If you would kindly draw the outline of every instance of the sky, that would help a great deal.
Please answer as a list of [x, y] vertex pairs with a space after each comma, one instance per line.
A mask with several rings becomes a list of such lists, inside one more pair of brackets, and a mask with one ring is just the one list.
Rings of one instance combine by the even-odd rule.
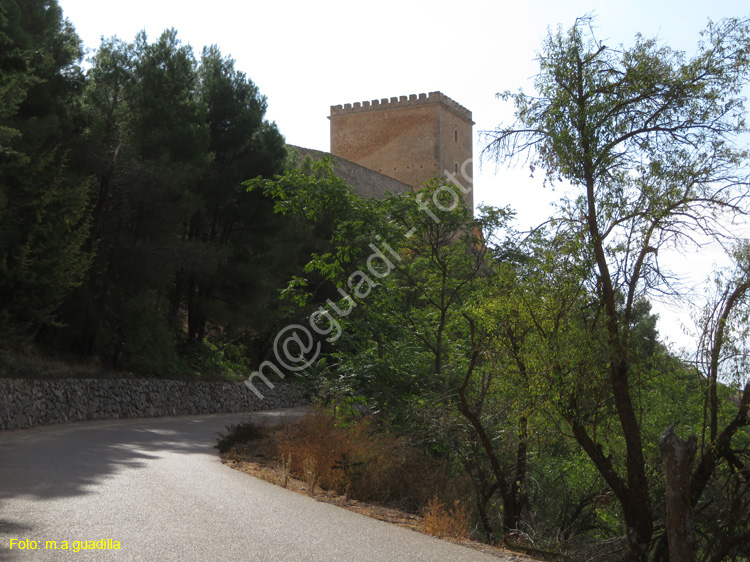
[[[511, 105], [496, 98], [496, 93], [507, 90], [532, 92], [532, 80], [538, 68], [535, 58], [548, 29], [569, 28], [580, 15], [594, 14], [598, 37], [608, 46], [631, 45], [636, 34], [654, 37], [689, 56], [695, 53], [699, 35], [709, 20], [750, 16], [750, 7], [746, 1], [726, 0], [640, 0], [636, 1], [528, 0], [524, 2], [500, 0], [425, 1], [407, 0], [348, 1], [158, 0], [59, 0], [65, 16], [72, 22], [87, 48], [95, 50], [102, 37], [116, 36], [130, 42], [141, 29], [153, 40], [168, 28], [175, 28], [181, 41], [191, 44], [198, 57], [203, 46], [215, 44], [253, 80], [268, 100], [268, 120], [275, 121], [288, 143], [328, 151], [330, 105], [440, 91], [472, 111], [474, 122], [474, 203], [513, 207], [517, 213], [517, 229], [527, 229], [544, 221], [554, 211], [550, 205], [563, 194], [543, 187], [541, 173], [531, 179], [527, 168], [497, 168], [493, 162], [480, 161], [485, 142], [481, 133], [513, 120]], [[714, 264], [721, 264], [721, 251], [713, 247], [696, 254], [670, 256], [671, 267], [695, 288], [696, 303]], [[675, 345], [691, 347], [689, 306], [658, 306], [661, 333]]]

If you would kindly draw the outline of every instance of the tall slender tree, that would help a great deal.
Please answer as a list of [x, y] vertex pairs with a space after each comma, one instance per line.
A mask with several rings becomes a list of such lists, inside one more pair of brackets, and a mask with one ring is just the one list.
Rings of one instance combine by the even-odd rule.
[[[267, 177], [280, 172], [286, 153], [283, 138], [275, 126], [265, 121], [266, 100], [245, 74], [235, 69], [235, 61], [222, 55], [217, 46], [204, 48], [198, 70], [198, 97], [207, 109], [206, 120], [209, 132], [209, 147], [211, 158], [196, 192], [199, 202], [194, 211], [186, 220], [186, 229], [183, 236], [187, 254], [195, 256], [181, 264], [176, 276], [172, 306], [183, 305], [187, 313], [188, 340], [196, 344], [204, 339], [208, 322], [212, 322], [240, 332], [259, 320], [259, 313], [268, 296], [268, 280], [275, 278], [271, 264], [279, 265], [277, 259], [263, 248], [274, 234], [278, 234], [282, 223], [273, 216], [273, 203], [258, 192], [248, 192], [241, 183], [245, 180], [256, 177]], [[211, 254], [213, 259], [204, 259]]]
[[743, 170], [747, 153], [735, 145], [737, 134], [745, 130], [741, 91], [750, 75], [747, 45], [750, 38], [750, 21], [731, 19], [708, 26], [696, 56], [686, 60], [684, 55], [638, 35], [632, 48], [611, 49], [597, 40], [587, 17], [568, 30], [549, 34], [542, 47], [535, 96], [505, 93], [515, 103], [517, 122], [490, 133], [489, 153], [502, 161], [531, 151], [533, 166], [541, 167], [550, 177], [568, 180], [578, 191], [566, 204], [559, 218], [571, 236], [580, 236], [597, 269], [595, 282], [607, 335], [605, 354], [609, 389], [625, 450], [623, 463], [619, 467], [578, 406], [582, 396], [573, 392], [563, 412], [574, 436], [619, 500], [626, 525], [628, 560], [646, 560], [654, 531], [654, 511], [638, 403], [634, 398], [633, 317], [640, 296], [669, 289], [668, 275], [658, 262], [659, 249], [677, 246], [700, 235], [717, 236], [722, 232], [718, 219], [743, 210], [741, 204], [748, 192]]
[[55, 323], [57, 310], [71, 289], [80, 283], [89, 265], [89, 256], [83, 249], [89, 225], [88, 202], [88, 182], [70, 151], [80, 131], [80, 96], [83, 84], [83, 75], [79, 65], [82, 54], [80, 41], [70, 23], [63, 19], [60, 7], [55, 0], [3, 1], [0, 5], [0, 65], [4, 66], [0, 85], [4, 93], [0, 115], [0, 333], [6, 338], [27, 338], [36, 334], [41, 328]]

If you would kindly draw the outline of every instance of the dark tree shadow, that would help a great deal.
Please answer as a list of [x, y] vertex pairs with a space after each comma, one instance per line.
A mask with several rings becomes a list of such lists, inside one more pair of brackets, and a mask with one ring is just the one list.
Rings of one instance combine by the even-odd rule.
[[225, 414], [85, 422], [0, 432], [0, 542], [0, 561], [8, 556], [8, 537], [28, 536], [33, 530], [33, 525], [8, 517], [2, 507], [15, 498], [31, 498], [43, 508], [44, 501], [53, 499], [97, 493], [97, 485], [123, 471], [138, 470], [148, 461], [166, 453], [219, 456], [215, 446], [217, 439], [227, 426], [251, 418], [257, 423], [271, 425], [283, 419], [294, 419], [307, 413], [305, 407], [285, 410], [264, 411], [240, 414]]

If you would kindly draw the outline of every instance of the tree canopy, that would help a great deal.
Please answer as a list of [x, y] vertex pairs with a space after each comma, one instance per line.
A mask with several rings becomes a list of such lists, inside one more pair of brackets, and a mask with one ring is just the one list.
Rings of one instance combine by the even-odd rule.
[[690, 58], [639, 35], [631, 48], [611, 49], [597, 40], [589, 18], [582, 18], [567, 32], [560, 29], [546, 38], [539, 56], [540, 71], [535, 80], [536, 95], [506, 93], [501, 96], [515, 103], [517, 122], [489, 134], [488, 154], [502, 161], [528, 153], [532, 168], [541, 167], [550, 179], [568, 180], [577, 190], [553, 220], [559, 222], [559, 235], [582, 240], [581, 251], [588, 255], [593, 268], [590, 285], [607, 332], [603, 350], [610, 394], [625, 450], [621, 467], [613, 458], [611, 446], [598, 437], [589, 417], [580, 407], [581, 393], [570, 391], [561, 411], [576, 439], [619, 500], [625, 520], [629, 560], [646, 560], [654, 531], [654, 507], [642, 421], [644, 413], [634, 394], [639, 376], [632, 352], [634, 345], [633, 321], [639, 299], [673, 291], [669, 274], [659, 262], [659, 250], [701, 240], [700, 236], [724, 236], [723, 221], [747, 213], [747, 151], [738, 145], [738, 136], [746, 131], [742, 92], [750, 77], [747, 45], [750, 38], [750, 21], [734, 19], [708, 25], [696, 55]]
[[[271, 200], [244, 190], [243, 180], [280, 173], [288, 157], [284, 140], [275, 125], [263, 119], [268, 104], [254, 83], [214, 46], [204, 48], [198, 60], [191, 46], [181, 42], [173, 28], [151, 42], [142, 32], [130, 44], [118, 38], [104, 39], [85, 72], [80, 65], [84, 54], [79, 39], [55, 0], [0, 3], [0, 62], [2, 66], [0, 122], [0, 335], [9, 340], [38, 342], [97, 358], [116, 368], [162, 375], [204, 371], [222, 355], [215, 347], [235, 351], [238, 362], [247, 361], [254, 344], [261, 347], [274, 320], [267, 310], [285, 273], [296, 263], [296, 244], [283, 234], [291, 228], [274, 217]], [[207, 332], [217, 334], [207, 343]]]

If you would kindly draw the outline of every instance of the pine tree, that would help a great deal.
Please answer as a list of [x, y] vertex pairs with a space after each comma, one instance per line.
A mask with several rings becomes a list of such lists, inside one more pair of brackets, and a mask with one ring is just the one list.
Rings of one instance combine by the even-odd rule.
[[0, 86], [4, 94], [0, 112], [0, 300], [0, 336], [6, 339], [19, 339], [34, 336], [42, 327], [55, 323], [57, 309], [71, 289], [79, 284], [89, 265], [89, 255], [82, 250], [88, 228], [88, 182], [68, 157], [71, 141], [77, 136], [79, 102], [83, 76], [78, 64], [82, 56], [80, 40], [54, 0], [4, 0], [0, 5], [0, 64], [3, 70]]
[[175, 302], [184, 302], [187, 313], [188, 340], [195, 343], [204, 340], [208, 321], [218, 323], [233, 332], [239, 332], [263, 317], [267, 318], [266, 301], [275, 289], [268, 281], [277, 278], [282, 267], [269, 251], [269, 238], [279, 234], [281, 220], [273, 216], [273, 203], [259, 193], [248, 193], [242, 185], [243, 180], [260, 176], [267, 177], [280, 172], [286, 153], [283, 138], [274, 124], [264, 121], [266, 101], [253, 82], [235, 68], [235, 60], [222, 56], [216, 45], [203, 50], [199, 72], [200, 98], [208, 110], [207, 116], [212, 160], [201, 183], [198, 194], [200, 205], [189, 219], [185, 238], [188, 260], [182, 264], [175, 283]]
[[280, 172], [287, 151], [277, 127], [263, 120], [267, 103], [254, 84], [214, 47], [205, 49], [199, 64], [190, 46], [180, 42], [174, 30], [167, 30], [153, 43], [141, 32], [131, 44], [113, 38], [104, 41], [92, 60], [84, 100], [86, 120], [86, 167], [94, 174], [93, 225], [88, 247], [96, 249], [96, 258], [87, 280], [65, 307], [69, 328], [55, 336], [83, 354], [97, 354], [116, 366], [165, 375], [183, 368], [180, 341], [201, 344], [210, 326], [235, 338], [259, 319], [262, 325], [269, 323], [268, 302], [277, 295], [272, 281], [282, 272], [277, 242], [271, 242], [283, 222], [273, 214], [272, 203], [259, 193], [247, 193], [241, 182], [255, 176]]

